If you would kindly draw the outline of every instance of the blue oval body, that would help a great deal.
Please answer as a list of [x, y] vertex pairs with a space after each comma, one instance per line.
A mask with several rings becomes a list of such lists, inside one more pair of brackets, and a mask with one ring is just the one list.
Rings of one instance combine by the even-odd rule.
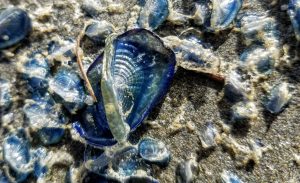
[[[125, 123], [129, 126], [131, 131], [135, 130], [152, 109], [165, 95], [169, 87], [174, 74], [176, 60], [175, 55], [169, 48], [165, 47], [162, 41], [150, 31], [143, 29], [133, 29], [110, 40], [106, 47], [111, 49], [98, 57], [88, 70], [87, 74], [95, 94], [97, 101], [93, 109], [89, 109], [89, 113], [93, 113], [94, 118], [92, 121], [84, 120], [83, 119], [74, 124], [74, 128], [78, 131], [81, 136], [85, 138], [90, 145], [99, 147], [113, 145], [116, 143], [115, 138], [110, 135], [114, 134], [111, 130], [105, 109], [105, 104], [111, 101], [104, 101], [102, 83], [105, 82], [109, 88], [104, 88], [105, 92], [112, 94], [107, 100], [113, 99], [120, 102], [114, 104], [115, 109], [120, 108], [120, 114], [116, 109], [112, 115], [122, 116], [119, 122]], [[110, 87], [116, 87], [113, 89], [116, 93], [108, 92]], [[123, 133], [125, 129], [116, 128], [117, 131]], [[104, 74], [110, 77], [103, 80]], [[93, 131], [98, 129], [98, 133]], [[99, 135], [100, 132], [103, 136]]]
[[289, 91], [288, 84], [284, 82], [285, 83], [282, 83], [273, 87], [270, 92], [266, 99], [263, 103], [266, 109], [270, 112], [274, 114], [277, 114], [283, 111], [285, 106], [287, 106], [287, 105], [291, 98], [291, 95]]
[[224, 94], [229, 101], [234, 102], [240, 101], [246, 99], [247, 99], [247, 91], [248, 86], [246, 82], [245, 81], [244, 82], [242, 77], [238, 72], [234, 71], [228, 74], [230, 75], [227, 76], [227, 80], [224, 87]]
[[140, 28], [144, 28], [152, 30], [156, 29], [166, 20], [169, 15], [169, 7], [168, 0], [139, 0], [139, 3], [142, 9], [141, 9], [138, 20], [138, 25]]
[[165, 46], [158, 36], [151, 32], [145, 29], [133, 29], [109, 40], [104, 53], [101, 84], [101, 91], [103, 99], [106, 117], [111, 131], [114, 136], [117, 140], [124, 140], [124, 133], [126, 137], [126, 132], [123, 132], [124, 128], [122, 123], [129, 125], [131, 131], [136, 129], [153, 108], [165, 95], [169, 87], [174, 74], [175, 65], [176, 61], [174, 52]]
[[11, 46], [17, 43], [23, 39], [24, 39], [26, 35], [30, 32], [31, 28], [31, 20], [28, 15], [25, 11], [18, 8], [6, 8], [8, 9], [4, 9], [0, 10], [0, 49], [6, 48]]
[[272, 69], [274, 68], [275, 62], [274, 58], [272, 58], [272, 53], [266, 49], [261, 46], [254, 44], [249, 48], [245, 50], [244, 51], [240, 57], [242, 67], [246, 67], [246, 69], [254, 70], [259, 73], [263, 73], [266, 74], [271, 73]]
[[136, 174], [140, 166], [140, 161], [138, 157], [138, 150], [134, 147], [127, 147], [115, 153], [112, 160], [112, 167], [120, 176], [127, 177], [131, 176]]
[[73, 114], [75, 113], [84, 106], [85, 99], [86, 95], [84, 89], [81, 79], [77, 73], [70, 69], [66, 68], [63, 67], [58, 70], [53, 79], [50, 80], [49, 85], [49, 89], [51, 93], [53, 93], [54, 98], [59, 102], [63, 104], [69, 112]]
[[77, 122], [73, 123], [73, 128], [78, 132], [80, 136], [84, 138], [88, 144], [92, 146], [97, 147], [111, 146], [117, 143], [117, 142], [113, 137], [109, 129], [108, 128], [104, 128], [100, 125], [104, 123], [107, 124], [107, 121], [103, 122], [102, 119], [103, 119], [101, 115], [98, 111], [96, 105], [87, 107], [81, 114], [80, 114]]
[[210, 22], [210, 28], [212, 28], [214, 30], [222, 30], [228, 28], [231, 23], [233, 22], [237, 15], [242, 5], [243, 1], [244, 0], [212, 0], [213, 4], [213, 7]]
[[34, 58], [27, 60], [23, 65], [22, 71], [21, 71], [23, 74], [25, 79], [28, 81], [29, 91], [33, 93], [34, 92], [41, 93], [39, 94], [43, 95], [47, 92], [48, 84], [48, 78], [50, 74], [50, 68], [48, 62], [49, 61], [44, 58]]
[[163, 166], [167, 166], [170, 161], [170, 153], [163, 142], [150, 138], [145, 138], [140, 141], [138, 146], [139, 154], [145, 161], [151, 163]]
[[9, 136], [4, 140], [3, 147], [3, 156], [4, 160], [8, 163], [11, 168], [18, 173], [26, 174], [30, 172], [30, 166], [28, 166], [30, 161], [30, 156], [29, 145], [26, 139], [18, 136], [14, 134]]
[[86, 27], [85, 34], [87, 37], [96, 43], [100, 43], [98, 44], [104, 43], [106, 38], [111, 34], [114, 32], [114, 26], [108, 22], [106, 21], [96, 21], [98, 22], [93, 22], [89, 25]]
[[38, 96], [34, 96], [35, 100], [33, 103], [26, 104], [23, 109], [24, 112], [28, 122], [29, 126], [34, 129], [37, 129], [38, 134], [40, 139], [43, 144], [48, 145], [58, 143], [62, 138], [64, 134], [64, 130], [63, 126], [66, 122], [65, 117], [63, 114], [54, 107], [54, 103], [53, 99], [48, 96], [50, 98], [44, 97], [42, 98]]
[[288, 5], [288, 13], [289, 15], [294, 29], [295, 35], [298, 41], [300, 40], [300, 1], [298, 0], [290, 0], [289, 4]]

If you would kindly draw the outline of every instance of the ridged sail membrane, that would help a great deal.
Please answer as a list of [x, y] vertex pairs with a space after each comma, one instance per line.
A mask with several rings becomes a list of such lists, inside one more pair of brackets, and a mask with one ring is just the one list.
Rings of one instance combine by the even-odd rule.
[[170, 49], [166, 48], [160, 39], [150, 31], [143, 29], [134, 29], [116, 37], [112, 37], [107, 40], [107, 45], [104, 53], [101, 85], [101, 89], [106, 116], [110, 129], [115, 139], [122, 141], [126, 139], [129, 129], [134, 130], [143, 120], [156, 103], [165, 95], [166, 91], [169, 87], [170, 81], [173, 77], [175, 64], [175, 55]]

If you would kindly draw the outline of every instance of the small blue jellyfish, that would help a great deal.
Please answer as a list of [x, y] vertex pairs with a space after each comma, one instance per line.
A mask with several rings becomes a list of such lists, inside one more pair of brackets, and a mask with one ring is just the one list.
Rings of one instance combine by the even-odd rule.
[[17, 8], [12, 7], [14, 8], [10, 8], [2, 9], [0, 11], [0, 49], [6, 48], [11, 46], [19, 42], [23, 39], [24, 39], [26, 35], [30, 32], [31, 28], [31, 20], [28, 15], [24, 10]]
[[3, 157], [4, 159], [8, 164], [15, 172], [15, 173], [24, 175], [25, 178], [31, 172], [32, 168], [32, 166], [30, 162], [30, 153], [29, 144], [27, 140], [23, 136], [24, 134], [20, 132], [19, 134], [13, 134], [5, 138], [3, 145]]
[[105, 43], [105, 39], [111, 34], [115, 31], [115, 30], [114, 26], [110, 23], [106, 21], [96, 21], [87, 26], [85, 31], [85, 35], [94, 42], [100, 44], [101, 44]]
[[65, 116], [60, 112], [62, 111], [58, 111], [58, 108], [54, 106], [54, 102], [53, 99], [45, 97], [41, 98], [37, 97], [34, 101], [30, 101], [24, 106], [23, 110], [27, 119], [29, 125], [33, 130], [37, 130], [40, 139], [43, 144], [48, 145], [57, 143], [61, 140], [63, 136], [65, 131], [63, 127], [66, 121]]
[[237, 15], [239, 11], [242, 6], [243, 0], [212, 0], [213, 6], [210, 23], [210, 27], [214, 30], [222, 30], [228, 28], [231, 23], [233, 22]]
[[274, 114], [277, 114], [283, 111], [285, 106], [287, 106], [287, 105], [290, 100], [292, 96], [289, 90], [289, 88], [288, 83], [283, 82], [283, 83], [280, 84], [273, 87], [270, 92], [269, 94], [263, 103], [266, 109], [270, 112]]
[[202, 25], [202, 24], [206, 27], [208, 31], [218, 31], [223, 30], [229, 27], [230, 25], [235, 19], [238, 13], [242, 6], [243, 0], [205, 0], [195, 4], [196, 10], [194, 15], [195, 23], [198, 24]]
[[139, 0], [139, 4], [141, 7], [141, 9], [137, 23], [140, 28], [144, 28], [148, 29], [153, 30], [157, 29], [167, 18], [169, 15], [169, 4], [168, 0]]
[[162, 40], [152, 32], [145, 29], [133, 29], [115, 37], [110, 38], [106, 43], [106, 48], [104, 54], [99, 56], [90, 67], [87, 74], [96, 97], [97, 101], [89, 113], [93, 113], [93, 117], [88, 120], [84, 117], [73, 125], [79, 134], [91, 145], [100, 147], [103, 146], [113, 145], [118, 141], [125, 141], [129, 132], [135, 130], [158, 102], [163, 98], [169, 87], [174, 74], [176, 61], [174, 52], [163, 44]]
[[20, 69], [23, 74], [24, 78], [28, 81], [29, 91], [33, 93], [35, 92], [39, 93], [43, 95], [47, 92], [48, 84], [48, 78], [50, 74], [50, 68], [48, 62], [48, 60], [39, 56], [35, 56], [35, 57], [28, 60], [24, 62], [22, 66], [20, 66]]
[[255, 103], [247, 101], [241, 101], [232, 106], [232, 120], [233, 122], [237, 122], [247, 120], [255, 119], [258, 115], [258, 112]]
[[85, 99], [86, 95], [82, 81], [78, 74], [74, 71], [70, 69], [62, 67], [58, 71], [50, 81], [49, 84], [49, 90], [53, 95], [53, 96], [57, 102], [62, 103], [67, 110], [71, 113], [74, 114], [85, 105]]
[[218, 136], [218, 132], [217, 130], [211, 122], [207, 122], [204, 127], [199, 134], [202, 146], [202, 147], [206, 149], [211, 148], [216, 146], [216, 137]]
[[163, 142], [150, 138], [145, 138], [141, 140], [138, 145], [139, 155], [147, 162], [152, 163], [163, 166], [167, 166], [170, 160], [170, 153]]
[[242, 77], [238, 72], [234, 71], [230, 73], [225, 84], [224, 90], [224, 94], [229, 101], [234, 102], [240, 101], [244, 99], [247, 99], [248, 87], [246, 82], [244, 81], [243, 81]]
[[253, 71], [258, 74], [263, 73], [267, 74], [271, 72], [274, 67], [275, 63], [275, 59], [273, 57], [273, 53], [270, 51], [260, 46], [253, 44], [250, 48], [245, 50], [240, 57], [241, 62], [241, 66], [244, 68], [246, 68], [246, 70]]
[[290, 0], [289, 4], [288, 5], [288, 13], [289, 15], [294, 29], [295, 35], [298, 41], [300, 40], [300, 1], [298, 0]]

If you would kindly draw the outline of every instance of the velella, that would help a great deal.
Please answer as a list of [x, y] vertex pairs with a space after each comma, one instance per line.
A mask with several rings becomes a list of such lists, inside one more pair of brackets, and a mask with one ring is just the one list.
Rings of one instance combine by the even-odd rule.
[[216, 139], [219, 134], [217, 130], [211, 122], [207, 122], [204, 127], [201, 131], [199, 135], [200, 137], [201, 143], [203, 148], [207, 149], [215, 147], [217, 145], [216, 143]]
[[81, 79], [77, 73], [71, 69], [65, 67], [61, 67], [54, 76], [49, 82], [49, 90], [53, 95], [56, 100], [64, 105], [64, 106], [69, 112], [74, 114], [75, 113], [84, 106], [85, 99], [86, 95]]
[[247, 98], [249, 91], [248, 92], [249, 87], [246, 81], [244, 81], [240, 73], [236, 71], [231, 71], [227, 77], [227, 81], [225, 83], [224, 90], [224, 94], [227, 98], [228, 100], [232, 102], [236, 102], [242, 100], [247, 99]]
[[19, 64], [18, 67], [19, 71], [23, 74], [23, 77], [27, 80], [30, 92], [39, 92], [42, 96], [46, 91], [47, 93], [48, 83], [48, 78], [50, 75], [50, 67], [47, 59], [45, 58], [40, 54], [36, 54], [33, 58], [30, 58], [23, 63]]
[[196, 24], [203, 25], [207, 28], [208, 31], [218, 31], [223, 30], [230, 27], [230, 26], [237, 16], [238, 13], [242, 6], [243, 0], [205, 0], [203, 1], [197, 2], [195, 5], [196, 9], [195, 13], [193, 17], [195, 21]]
[[300, 40], [300, 24], [299, 26], [300, 20], [300, 1], [298, 0], [290, 0], [288, 6], [288, 13], [294, 29], [295, 35], [298, 41]]
[[112, 33], [116, 30], [115, 29], [114, 26], [110, 23], [106, 21], [96, 21], [94, 22], [93, 22], [86, 27], [85, 34], [87, 37], [96, 43], [104, 43], [106, 38], [107, 37]]
[[233, 22], [237, 15], [242, 5], [243, 1], [244, 0], [213, 0], [212, 2], [213, 6], [210, 23], [210, 27], [215, 30], [222, 30], [226, 28]]
[[284, 82], [283, 83], [276, 85], [271, 89], [268, 96], [264, 99], [263, 103], [266, 109], [270, 112], [274, 114], [277, 114], [283, 111], [284, 107], [287, 106], [287, 105], [290, 100], [292, 95], [291, 94], [289, 90], [289, 86], [288, 83]]
[[271, 72], [275, 65], [275, 59], [273, 58], [273, 54], [268, 50], [264, 48], [257, 45], [254, 45], [248, 49], [245, 50], [240, 57], [241, 63], [241, 67], [247, 69], [245, 70], [251, 71], [257, 74], [261, 74], [265, 73], [266, 74]]
[[[95, 69], [89, 69], [88, 75], [95, 78], [91, 79], [91, 86], [102, 86], [95, 90], [95, 94], [98, 98], [96, 110], [98, 110], [98, 114], [106, 114], [101, 116], [96, 123], [103, 127], [109, 127], [109, 131], [117, 141], [123, 141], [127, 138], [128, 132], [136, 129], [155, 105], [160, 101], [167, 91], [174, 74], [176, 60], [173, 51], [165, 46], [158, 36], [151, 32], [145, 29], [134, 29], [117, 36], [113, 36], [108, 39], [103, 57], [97, 59], [90, 67], [97, 68], [102, 68], [101, 75], [99, 69], [93, 74], [89, 74]], [[87, 134], [78, 124], [76, 129], [83, 134]]]
[[28, 100], [23, 109], [24, 112], [28, 123], [30, 127], [33, 131], [37, 131], [37, 133], [42, 143], [46, 145], [54, 144], [60, 141], [64, 134], [64, 128], [63, 126], [66, 122], [65, 116], [63, 114], [58, 107], [59, 106], [55, 106], [55, 103], [51, 97], [46, 95], [45, 97], [34, 96], [34, 100]]
[[169, 15], [169, 4], [168, 0], [139, 0], [139, 4], [141, 7], [141, 9], [137, 23], [140, 28], [144, 28], [152, 30], [156, 29], [166, 20]]
[[31, 28], [31, 20], [27, 13], [23, 10], [18, 8], [12, 7], [4, 9], [0, 9], [0, 49], [6, 48], [11, 46], [17, 43], [26, 37], [26, 35], [30, 32]]
[[150, 138], [145, 138], [141, 140], [138, 145], [139, 155], [147, 162], [152, 163], [163, 166], [169, 165], [168, 164], [170, 160], [170, 153], [163, 142]]
[[30, 163], [30, 153], [29, 144], [27, 140], [23, 137], [24, 133], [21, 133], [17, 134], [13, 134], [9, 136], [4, 140], [3, 147], [3, 158], [16, 173], [27, 174], [32, 170], [32, 166]]

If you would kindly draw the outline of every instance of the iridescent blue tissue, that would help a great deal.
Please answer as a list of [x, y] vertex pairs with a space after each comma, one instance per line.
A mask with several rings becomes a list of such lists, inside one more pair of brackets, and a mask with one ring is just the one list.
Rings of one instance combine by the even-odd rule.
[[71, 113], [74, 114], [80, 109], [84, 106], [85, 102], [86, 93], [85, 92], [83, 83], [80, 77], [74, 70], [63, 67], [62, 66], [57, 72], [51, 80], [50, 79], [49, 86], [49, 90], [53, 95], [56, 101], [63, 104], [66, 109]]
[[215, 30], [222, 30], [228, 28], [230, 24], [234, 21], [242, 5], [243, 1], [244, 0], [213, 0], [213, 6], [210, 23], [210, 27]]
[[77, 122], [73, 123], [73, 127], [79, 134], [79, 135], [85, 139], [87, 143], [91, 145], [96, 147], [100, 147], [111, 146], [117, 143], [117, 142], [113, 137], [109, 129], [107, 128], [103, 128], [103, 124], [105, 123], [107, 125], [106, 121], [102, 121], [103, 117], [98, 111], [96, 104], [95, 106], [90, 106], [85, 109], [84, 110], [79, 116]]
[[140, 28], [144, 28], [152, 30], [156, 29], [166, 20], [169, 15], [169, 4], [168, 0], [139, 0], [139, 4], [141, 7], [141, 9], [138, 20], [138, 25]]
[[30, 165], [30, 149], [28, 141], [23, 137], [23, 134], [13, 134], [4, 139], [3, 146], [3, 157], [6, 162], [16, 173], [26, 174], [30, 172], [32, 168]]
[[136, 129], [153, 108], [165, 95], [169, 87], [174, 74], [175, 62], [175, 56], [172, 50], [166, 47], [159, 37], [150, 31], [143, 29], [133, 29], [115, 37], [111, 37], [107, 41], [103, 57], [103, 62], [101, 84], [101, 90], [106, 117], [111, 131], [115, 139], [119, 141], [124, 141], [128, 134], [128, 125], [131, 131]]
[[4, 110], [10, 107], [12, 103], [11, 86], [11, 85], [8, 80], [2, 79], [0, 78], [0, 107], [1, 110]]
[[[144, 29], [134, 29], [114, 37], [109, 37], [104, 54], [99, 56], [86, 72], [97, 99], [96, 104], [88, 109], [87, 113], [93, 116], [93, 120], [80, 119], [73, 125], [80, 135], [86, 139], [88, 143], [94, 146], [105, 146], [115, 144], [118, 139], [116, 136], [120, 136], [125, 140], [129, 130], [135, 130], [158, 102], [163, 98], [167, 91], [174, 75], [175, 62], [175, 55], [169, 48], [165, 47], [162, 41], [156, 35], [149, 31]], [[112, 113], [108, 114], [104, 105], [110, 104], [113, 102]], [[117, 116], [118, 120], [113, 119]], [[129, 129], [127, 132], [127, 125]]]
[[28, 82], [29, 91], [32, 92], [39, 92], [42, 96], [46, 91], [47, 93], [48, 83], [48, 78], [50, 74], [50, 68], [47, 59], [40, 57], [35, 57], [37, 58], [32, 58], [28, 60], [24, 63], [22, 68], [21, 71]]
[[112, 24], [108, 22], [103, 20], [104, 21], [97, 21], [93, 22], [86, 27], [85, 31], [85, 35], [94, 42], [99, 44], [103, 43], [101, 44], [105, 43], [105, 39], [111, 34], [113, 33], [115, 29], [113, 25]]
[[0, 9], [0, 49], [6, 48], [16, 44], [17, 43], [24, 39], [31, 29], [31, 20], [27, 13], [23, 10], [18, 8], [12, 7], [13, 8]]
[[237, 102], [242, 100], [247, 99], [248, 89], [249, 87], [246, 81], [244, 80], [243, 79], [240, 73], [236, 71], [232, 71], [227, 77], [224, 88], [224, 94], [229, 101], [233, 102]]
[[292, 96], [292, 95], [289, 90], [289, 86], [288, 83], [284, 82], [274, 86], [269, 92], [269, 93], [266, 98], [267, 99], [264, 99], [263, 103], [265, 107], [270, 113], [277, 114], [283, 111], [284, 109], [288, 104]]
[[290, 0], [289, 4], [288, 5], [288, 13], [292, 23], [292, 25], [294, 29], [295, 35], [298, 41], [300, 40], [300, 1], [298, 0]]
[[258, 73], [262, 73], [266, 74], [271, 73], [272, 69], [274, 68], [275, 62], [274, 58], [272, 58], [273, 54], [273, 53], [266, 49], [261, 46], [253, 44], [249, 49], [244, 50], [240, 57], [241, 63], [242, 61], [241, 66], [251, 71], [251, 70]]
[[119, 174], [121, 176], [125, 177], [129, 177], [135, 175], [140, 167], [140, 163], [141, 163], [138, 157], [138, 150], [134, 147], [127, 147], [115, 153], [113, 158], [112, 161], [112, 166], [113, 170]]
[[240, 9], [241, 9], [243, 2], [243, 0], [202, 0], [204, 1], [197, 2], [195, 5], [196, 9], [194, 17], [196, 25], [197, 24], [204, 25], [207, 29], [209, 31], [218, 31], [223, 30], [227, 28], [229, 28], [232, 23], [236, 18]]
[[163, 142], [150, 138], [145, 138], [140, 141], [138, 146], [139, 154], [145, 161], [151, 163], [156, 164], [162, 166], [167, 166], [170, 161], [170, 157], [171, 158], [169, 150], [168, 150]]
[[36, 131], [39, 136], [41, 142], [46, 145], [49, 145], [57, 143], [61, 140], [64, 134], [64, 129], [63, 125], [66, 123], [66, 119], [64, 115], [61, 110], [54, 106], [55, 104], [52, 98], [48, 96], [50, 98], [45, 97], [41, 98], [38, 97], [33, 101], [28, 102], [24, 107], [23, 110], [25, 114], [27, 122], [31, 128], [35, 131]]

